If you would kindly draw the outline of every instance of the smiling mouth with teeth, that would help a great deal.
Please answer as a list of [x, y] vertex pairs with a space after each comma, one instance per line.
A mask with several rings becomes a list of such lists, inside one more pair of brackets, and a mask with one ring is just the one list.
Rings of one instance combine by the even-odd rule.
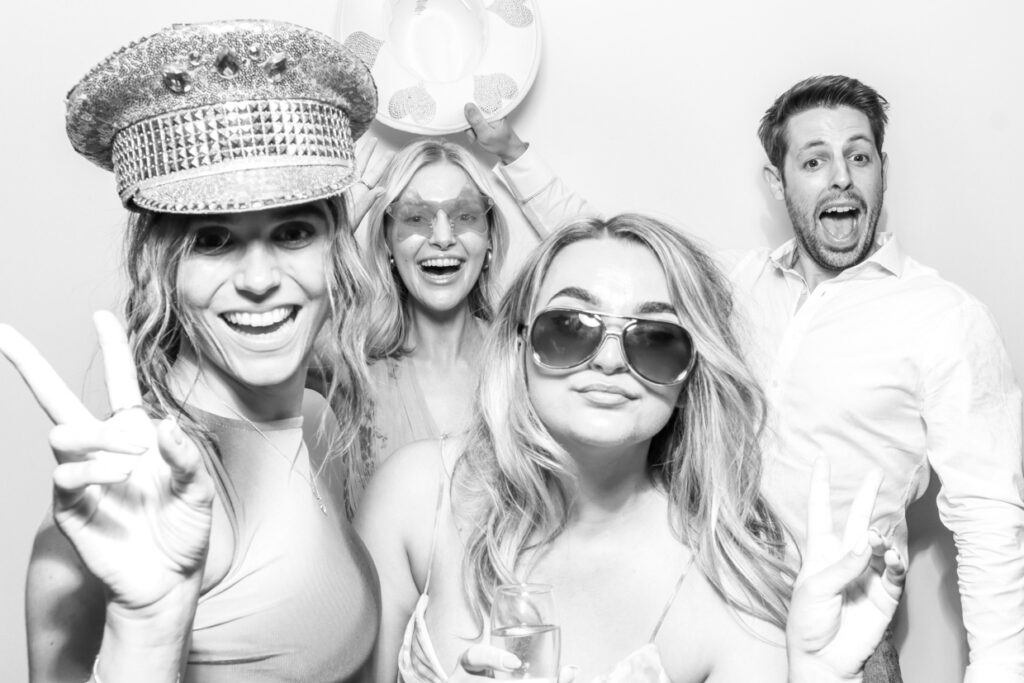
[[437, 258], [427, 259], [419, 263], [419, 268], [428, 274], [439, 277], [453, 274], [461, 268], [462, 262], [458, 259], [450, 258]]
[[295, 319], [300, 308], [300, 306], [281, 306], [265, 312], [248, 312], [236, 311], [225, 313], [220, 316], [233, 330], [246, 334], [254, 335], [269, 334], [278, 330]]

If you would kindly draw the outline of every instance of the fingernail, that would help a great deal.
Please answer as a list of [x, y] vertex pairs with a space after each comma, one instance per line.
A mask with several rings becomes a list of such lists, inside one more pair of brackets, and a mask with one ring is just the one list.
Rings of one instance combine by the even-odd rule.
[[171, 436], [173, 441], [178, 445], [184, 444], [185, 440], [185, 436], [179, 425], [171, 418], [167, 418], [171, 420], [172, 427], [171, 428]]
[[520, 659], [513, 654], [507, 653], [502, 655], [501, 662], [502, 666], [508, 669], [516, 669], [522, 666]]
[[902, 573], [906, 571], [907, 565], [901, 553], [897, 549], [893, 548], [890, 550], [895, 554], [898, 561], [899, 565], [896, 571]]

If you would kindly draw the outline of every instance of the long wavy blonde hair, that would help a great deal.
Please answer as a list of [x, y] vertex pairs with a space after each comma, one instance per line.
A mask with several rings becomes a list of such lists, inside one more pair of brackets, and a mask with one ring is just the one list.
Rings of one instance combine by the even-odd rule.
[[[410, 318], [407, 288], [392, 266], [387, 236], [390, 220], [385, 211], [402, 193], [419, 170], [431, 164], [446, 162], [453, 164], [465, 172], [483, 195], [494, 200], [494, 191], [486, 173], [466, 148], [440, 139], [424, 139], [407, 145], [395, 155], [384, 172], [380, 184], [385, 190], [367, 213], [367, 266], [380, 300], [374, 305], [375, 317], [371, 324], [369, 355], [371, 359], [402, 356], [412, 350], [407, 347], [407, 335]], [[472, 315], [488, 322], [493, 318], [498, 292], [498, 278], [508, 247], [508, 222], [496, 203], [488, 215], [490, 248], [489, 266], [484, 269], [466, 299]]]
[[[319, 333], [312, 362], [329, 369], [326, 396], [334, 414], [324, 413], [319, 428], [320, 434], [330, 434], [329, 458], [342, 458], [346, 511], [349, 517], [372, 467], [372, 451], [366, 429], [372, 409], [365, 355], [370, 285], [340, 199], [322, 200], [333, 220], [330, 245], [324, 265], [328, 283], [329, 315]], [[124, 308], [127, 330], [141, 389], [155, 413], [178, 416], [187, 432], [210, 449], [214, 447], [207, 431], [188, 416], [180, 397], [175, 396], [168, 383], [168, 375], [185, 342], [199, 353], [200, 345], [182, 307], [178, 274], [182, 260], [191, 251], [193, 240], [187, 229], [189, 216], [142, 211], [131, 214], [127, 236], [125, 259], [129, 287]], [[336, 418], [340, 428], [327, 430], [327, 420]]]
[[784, 559], [785, 531], [760, 494], [761, 458], [759, 439], [766, 412], [764, 397], [743, 359], [731, 324], [732, 298], [725, 278], [702, 249], [673, 227], [643, 215], [625, 214], [605, 220], [580, 218], [551, 235], [532, 253], [502, 299], [485, 354], [476, 412], [463, 455], [453, 476], [452, 495], [459, 511], [472, 521], [465, 559], [468, 598], [475, 607], [486, 611], [495, 585], [523, 580], [517, 573], [526, 554], [554, 540], [564, 530], [572, 500], [564, 482], [575, 475], [572, 460], [552, 437], [529, 400], [525, 376], [522, 330], [535, 314], [537, 293], [555, 256], [570, 243], [596, 239], [619, 240], [644, 246], [657, 257], [665, 274], [672, 303], [681, 322], [691, 333], [699, 356], [671, 418], [651, 442], [648, 458], [649, 476], [668, 496], [675, 535], [694, 553], [695, 562], [727, 602], [738, 610], [784, 626], [794, 572]]

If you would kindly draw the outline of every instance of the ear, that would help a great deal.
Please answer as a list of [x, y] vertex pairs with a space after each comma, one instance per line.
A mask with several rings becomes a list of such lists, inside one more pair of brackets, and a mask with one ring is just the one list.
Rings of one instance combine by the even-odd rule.
[[769, 188], [773, 196], [778, 200], [782, 200], [785, 198], [784, 191], [784, 183], [782, 175], [776, 167], [770, 163], [765, 165], [762, 172], [763, 177]]
[[888, 157], [886, 153], [882, 153], [882, 172], [881, 176], [882, 182], [882, 187], [883, 193], [887, 188], [888, 162]]

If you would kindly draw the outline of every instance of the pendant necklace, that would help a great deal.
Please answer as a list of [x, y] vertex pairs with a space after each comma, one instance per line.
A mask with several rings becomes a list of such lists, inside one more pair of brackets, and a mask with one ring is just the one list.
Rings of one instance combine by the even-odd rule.
[[247, 424], [269, 444], [275, 452], [292, 465], [291, 471], [306, 482], [320, 510], [324, 516], [328, 516], [328, 510], [316, 484], [316, 475], [311, 472], [309, 478], [295, 468], [304, 440], [301, 433], [298, 447], [294, 457], [290, 459], [255, 423], [224, 400], [214, 394], [214, 396], [222, 405]]

